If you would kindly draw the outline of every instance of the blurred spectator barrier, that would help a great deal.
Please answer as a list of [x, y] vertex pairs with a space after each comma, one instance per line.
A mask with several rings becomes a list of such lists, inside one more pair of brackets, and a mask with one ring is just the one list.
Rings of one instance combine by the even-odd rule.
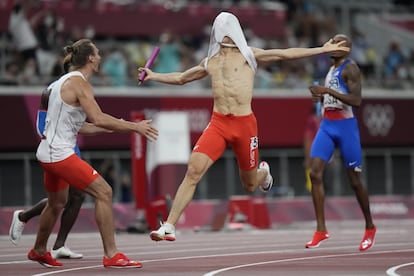
[[[356, 111], [359, 118], [364, 154], [363, 179], [372, 195], [414, 195], [414, 131], [411, 127], [411, 110], [414, 105], [414, 95], [406, 92], [364, 91], [363, 105]], [[34, 156], [38, 141], [35, 129], [35, 117], [41, 88], [20, 87], [7, 90], [0, 88], [0, 115], [3, 119], [4, 132], [0, 139], [0, 206], [30, 205], [44, 196], [41, 170]], [[257, 90], [253, 105], [258, 122], [261, 147], [261, 158], [269, 161], [279, 186], [268, 196], [297, 196], [308, 195], [304, 185], [302, 138], [305, 121], [312, 105], [306, 91], [301, 94], [292, 94], [292, 91], [263, 91]], [[147, 118], [160, 111], [185, 111], [189, 113], [190, 137], [192, 146], [209, 121], [212, 107], [212, 101], [209, 91], [186, 91], [171, 89], [162, 90], [141, 88], [120, 90], [100, 89], [95, 90], [98, 100], [103, 109], [120, 118], [129, 118], [131, 111], [145, 112]], [[245, 195], [240, 184], [236, 162], [231, 151], [227, 151], [202, 180], [197, 190], [196, 199], [227, 199], [232, 195]], [[130, 171], [131, 165], [130, 138], [129, 134], [106, 134], [99, 137], [81, 137], [79, 142], [85, 159], [89, 160], [98, 167], [102, 160], [112, 159], [117, 168]], [[352, 191], [341, 166], [334, 165], [331, 178], [328, 182], [327, 193], [331, 195], [351, 195]], [[115, 185], [115, 201], [119, 198], [118, 185]], [[340, 164], [339, 156], [335, 156], [335, 164]]]

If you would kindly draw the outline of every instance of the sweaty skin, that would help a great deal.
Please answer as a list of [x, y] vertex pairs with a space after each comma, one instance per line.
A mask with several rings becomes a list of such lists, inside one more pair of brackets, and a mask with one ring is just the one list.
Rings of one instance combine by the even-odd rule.
[[[183, 72], [161, 73], [154, 72], [150, 69], [142, 67], [138, 69], [141, 74], [144, 70], [147, 74], [143, 82], [150, 80], [168, 84], [181, 85], [210, 76], [211, 80], [212, 93], [214, 100], [213, 112], [225, 115], [230, 114], [237, 116], [245, 116], [253, 113], [251, 105], [253, 94], [254, 78], [255, 72], [240, 51], [229, 37], [224, 37], [219, 52], [208, 60], [207, 66], [205, 66], [205, 59], [195, 66]], [[192, 198], [197, 184], [214, 162], [206, 153], [192, 151], [186, 174], [177, 191], [170, 213], [166, 222], [175, 225], [186, 207]], [[321, 47], [311, 48], [265, 49], [251, 48], [255, 59], [258, 64], [265, 62], [293, 59], [297, 59], [330, 52], [349, 52], [349, 47], [345, 47], [342, 42], [335, 44], [330, 40]], [[249, 192], [253, 192], [260, 183], [263, 183], [268, 173], [265, 169], [255, 169], [244, 170], [239, 167], [239, 174], [244, 189]]]
[[[311, 190], [316, 220], [316, 231], [312, 240], [305, 247], [317, 247], [320, 241], [318, 236], [327, 233], [325, 217], [325, 192], [323, 182], [323, 174], [325, 170], [327, 162], [332, 155], [335, 147], [339, 148], [341, 152], [342, 158], [346, 164], [346, 171], [353, 191], [356, 197], [365, 220], [365, 226], [366, 232], [363, 239], [360, 244], [360, 251], [368, 250], [373, 244], [376, 229], [370, 212], [368, 191], [362, 183], [361, 176], [361, 166], [356, 161], [362, 159], [361, 147], [357, 122], [352, 111], [351, 117], [347, 117], [349, 114], [345, 108], [327, 107], [322, 97], [329, 96], [340, 101], [353, 108], [360, 106], [362, 100], [361, 95], [361, 74], [358, 65], [353, 61], [349, 59], [349, 53], [332, 53], [331, 57], [335, 70], [339, 70], [341, 66], [345, 66], [342, 71], [341, 75], [335, 77], [341, 79], [348, 90], [346, 94], [337, 87], [338, 91], [325, 86], [315, 85], [309, 87], [314, 101], [323, 101], [324, 113], [320, 128], [312, 145], [311, 154], [311, 168], [310, 175], [312, 186]], [[352, 47], [352, 42], [346, 35], [338, 34], [331, 40], [335, 43], [344, 43], [345, 46]], [[346, 155], [353, 152], [352, 159], [347, 161]], [[344, 125], [344, 122], [353, 122], [349, 120], [355, 120], [354, 125]], [[330, 71], [327, 75], [327, 82], [331, 81]], [[357, 134], [353, 136], [346, 136], [350, 133]]]
[[[206, 60], [203, 60], [197, 65], [183, 72], [166, 73], [162, 74], [154, 72], [147, 68], [139, 68], [139, 72], [146, 71], [147, 75], [145, 81], [151, 80], [171, 84], [182, 84], [203, 78], [210, 74], [211, 79], [212, 93], [214, 100], [214, 104], [213, 111], [223, 114], [232, 114], [238, 116], [251, 114], [251, 103], [253, 95], [254, 77], [254, 72], [249, 65], [246, 60], [237, 47], [226, 47], [222, 45], [220, 52], [210, 59], [206, 69], [204, 66]], [[335, 44], [330, 39], [323, 47], [307, 48], [271, 49], [266, 50], [255, 48], [251, 48], [258, 63], [264, 62], [303, 58], [324, 53], [337, 51], [342, 52], [349, 52], [349, 48], [344, 46], [345, 41]], [[234, 42], [226, 36], [222, 43], [232, 44]]]
[[211, 78], [212, 92], [214, 99], [214, 111], [222, 114], [247, 115], [252, 112], [250, 102], [251, 104], [252, 97], [254, 73], [246, 61], [237, 48], [223, 48], [219, 54], [214, 57], [209, 61], [207, 70], [209, 71]]

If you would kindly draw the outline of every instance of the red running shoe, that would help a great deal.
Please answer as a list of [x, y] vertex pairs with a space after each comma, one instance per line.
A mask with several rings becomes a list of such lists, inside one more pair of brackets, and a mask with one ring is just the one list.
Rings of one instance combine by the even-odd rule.
[[105, 268], [140, 268], [143, 266], [141, 262], [136, 261], [132, 261], [122, 253], [117, 253], [111, 258], [103, 257], [103, 264]]
[[28, 259], [33, 261], [37, 261], [40, 264], [46, 267], [50, 268], [55, 267], [59, 267], [63, 266], [63, 264], [57, 261], [51, 256], [50, 252], [47, 252], [43, 255], [39, 255], [33, 250], [35, 249], [31, 249], [28, 254]]
[[367, 229], [365, 230], [365, 234], [359, 246], [359, 250], [361, 251], [365, 251], [372, 247], [374, 244], [374, 240], [376, 232], [376, 228], [375, 225], [373, 229]]
[[327, 231], [319, 232], [321, 231], [316, 231], [313, 236], [312, 240], [307, 243], [306, 243], [305, 247], [308, 248], [315, 248], [319, 247], [320, 243], [324, 240], [325, 240], [329, 238], [329, 235]]

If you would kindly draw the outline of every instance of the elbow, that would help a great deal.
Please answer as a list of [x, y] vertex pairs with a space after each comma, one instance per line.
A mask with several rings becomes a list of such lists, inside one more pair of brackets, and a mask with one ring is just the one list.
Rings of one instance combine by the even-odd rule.
[[106, 125], [103, 116], [96, 116], [98, 117], [90, 118], [90, 122], [97, 127], [105, 128]]
[[178, 85], [184, 85], [186, 82], [184, 80], [180, 79], [175, 83]]
[[354, 102], [354, 107], [360, 108], [359, 107], [361, 106], [362, 100], [360, 97], [358, 100], [357, 98]]
[[175, 84], [179, 85], [183, 85], [188, 82], [185, 78], [179, 77], [175, 80]]
[[108, 128], [108, 125], [106, 124], [105, 123], [103, 120], [98, 120], [94, 123], [93, 123], [96, 127], [103, 128]]

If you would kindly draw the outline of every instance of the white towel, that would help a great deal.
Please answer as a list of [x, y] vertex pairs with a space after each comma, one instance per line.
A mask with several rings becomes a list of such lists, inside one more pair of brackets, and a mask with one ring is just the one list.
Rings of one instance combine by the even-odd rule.
[[226, 12], [222, 12], [215, 18], [211, 32], [209, 49], [207, 58], [205, 62], [206, 69], [207, 67], [208, 60], [218, 53], [220, 49], [220, 44], [223, 40], [225, 36], [231, 38], [242, 54], [254, 72], [256, 72], [257, 67], [257, 63], [252, 50], [247, 44], [246, 40], [237, 17], [230, 13]]

